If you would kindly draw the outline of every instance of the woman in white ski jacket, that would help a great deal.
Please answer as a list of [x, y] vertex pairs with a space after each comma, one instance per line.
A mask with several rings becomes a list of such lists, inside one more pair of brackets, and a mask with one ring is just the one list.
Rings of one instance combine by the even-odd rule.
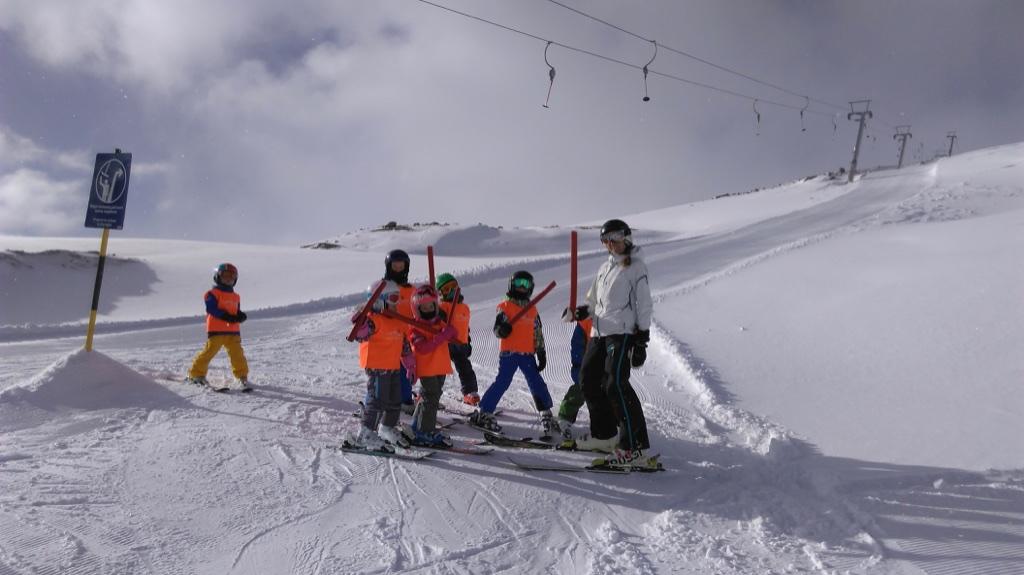
[[578, 307], [572, 315], [576, 320], [592, 318], [591, 336], [582, 362], [580, 382], [591, 419], [591, 436], [577, 441], [577, 447], [611, 452], [618, 448], [617, 458], [631, 460], [641, 457], [641, 451], [650, 447], [641, 401], [629, 383], [630, 369], [644, 364], [653, 308], [647, 270], [640, 248], [633, 245], [630, 227], [623, 220], [613, 219], [602, 225], [601, 240], [609, 251], [609, 259], [604, 262], [586, 296], [586, 305]]

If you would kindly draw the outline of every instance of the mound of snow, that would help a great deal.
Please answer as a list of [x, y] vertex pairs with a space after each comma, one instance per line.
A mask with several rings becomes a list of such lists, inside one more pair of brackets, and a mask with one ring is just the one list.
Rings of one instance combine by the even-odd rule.
[[181, 404], [181, 398], [147, 377], [98, 352], [90, 352], [80, 349], [56, 361], [35, 377], [22, 384], [17, 384], [0, 392], [0, 410], [5, 411], [27, 405], [49, 411], [68, 409], [87, 410], [138, 407], [154, 408], [171, 407]]

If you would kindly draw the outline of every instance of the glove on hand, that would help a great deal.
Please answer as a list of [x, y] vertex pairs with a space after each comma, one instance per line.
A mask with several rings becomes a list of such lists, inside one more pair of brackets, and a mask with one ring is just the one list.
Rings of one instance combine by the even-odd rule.
[[367, 317], [357, 328], [354, 338], [356, 341], [361, 342], [367, 341], [376, 331], [376, 327], [371, 318]]
[[445, 342], [453, 340], [457, 334], [457, 331], [455, 327], [449, 324], [444, 327], [439, 334], [439, 337]]
[[634, 368], [639, 368], [645, 363], [647, 355], [646, 345], [637, 343], [632, 347], [631, 354], [631, 366]]
[[416, 380], [416, 356], [411, 352], [401, 356], [401, 363], [406, 372], [409, 382], [413, 384]]
[[240, 323], [244, 323], [247, 319], [247, 315], [244, 311], [240, 311], [236, 314], [237, 322]]
[[574, 309], [566, 308], [563, 311], [561, 318], [564, 322], [569, 323], [586, 319], [590, 316], [589, 305], [583, 305]]
[[634, 344], [646, 345], [650, 340], [650, 330], [637, 330], [634, 335]]
[[512, 332], [512, 325], [505, 321], [495, 324], [494, 331], [495, 335], [500, 339], [504, 339], [508, 337]]
[[546, 352], [543, 348], [536, 350], [536, 365], [538, 372], [543, 371], [546, 366]]

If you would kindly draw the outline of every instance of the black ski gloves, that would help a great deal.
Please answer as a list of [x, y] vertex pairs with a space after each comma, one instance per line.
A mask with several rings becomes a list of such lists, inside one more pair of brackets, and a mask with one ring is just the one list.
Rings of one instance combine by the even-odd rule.
[[247, 314], [244, 312], [240, 310], [236, 315], [237, 321], [238, 323], [242, 323], [246, 321], [247, 319]]
[[495, 324], [493, 329], [495, 336], [500, 339], [504, 339], [508, 337], [512, 332], [512, 326], [509, 322], [505, 321], [500, 321]]
[[647, 356], [646, 346], [650, 339], [650, 334], [649, 330], [638, 330], [634, 336], [633, 346], [631, 350], [631, 366], [634, 368], [639, 368], [645, 363]]
[[238, 314], [225, 314], [223, 319], [231, 323], [243, 323], [247, 318], [246, 314], [240, 310]]
[[544, 348], [539, 348], [541, 349], [536, 350], [536, 366], [539, 373], [544, 370], [546, 366], [546, 352]]
[[635, 343], [632, 348], [630, 356], [631, 360], [631, 366], [634, 368], [639, 368], [645, 363], [647, 355], [646, 345]]
[[562, 320], [568, 323], [575, 321], [580, 321], [590, 317], [590, 313], [589, 306], [583, 305], [584, 306], [579, 306], [574, 309], [567, 308], [563, 311]]

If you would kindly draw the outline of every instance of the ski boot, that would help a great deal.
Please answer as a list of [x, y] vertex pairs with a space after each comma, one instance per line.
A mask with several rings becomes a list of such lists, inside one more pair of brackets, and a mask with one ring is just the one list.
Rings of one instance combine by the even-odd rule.
[[241, 392], [249, 392], [253, 391], [253, 387], [250, 384], [247, 378], [238, 378], [235, 380]]
[[596, 438], [587, 434], [583, 434], [572, 442], [573, 448], [580, 450], [593, 451], [597, 452], [610, 453], [614, 452], [618, 443], [618, 437], [614, 436], [610, 438], [604, 439]]
[[554, 418], [550, 410], [544, 410], [541, 415], [541, 425], [542, 431], [540, 439], [544, 441], [550, 441], [555, 435], [560, 435], [561, 431], [558, 423]]
[[574, 436], [572, 428], [573, 423], [565, 419], [559, 418], [557, 423], [560, 430], [560, 439], [564, 447], [566, 442], [574, 442]]
[[394, 452], [394, 447], [387, 443], [373, 430], [362, 425], [357, 435], [351, 441], [352, 445], [357, 448], [369, 451]]
[[453, 442], [450, 437], [438, 430], [431, 434], [430, 440], [433, 447], [444, 448], [449, 448], [454, 446]]
[[408, 439], [396, 427], [386, 426], [381, 423], [378, 427], [377, 434], [381, 439], [391, 445], [399, 447], [407, 450], [411, 445]]
[[202, 387], [209, 386], [209, 382], [205, 376], [200, 376], [192, 377], [190, 376], [185, 378], [185, 382], [191, 384]]
[[500, 434], [502, 430], [493, 413], [483, 412], [478, 410], [469, 416], [470, 423], [477, 427], [491, 432]]

